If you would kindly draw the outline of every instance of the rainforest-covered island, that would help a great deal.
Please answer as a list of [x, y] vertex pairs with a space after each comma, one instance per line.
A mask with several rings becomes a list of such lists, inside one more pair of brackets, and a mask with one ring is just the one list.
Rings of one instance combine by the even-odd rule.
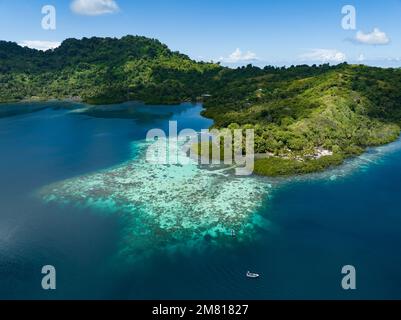
[[341, 164], [345, 159], [363, 153], [367, 147], [386, 144], [399, 138], [401, 122], [401, 68], [381, 68], [343, 63], [333, 66], [328, 64], [281, 67], [268, 66], [261, 68], [251, 65], [232, 69], [213, 62], [197, 62], [178, 52], [174, 52], [157, 40], [139, 36], [126, 36], [122, 38], [99, 38], [67, 39], [56, 49], [43, 51], [22, 47], [12, 42], [0, 41], [0, 103], [42, 101], [55, 99], [80, 101], [93, 105], [118, 103], [135, 100], [150, 104], [173, 104], [190, 101], [202, 101], [204, 108], [203, 115], [214, 120], [214, 128], [255, 129], [255, 153], [269, 155], [255, 162], [255, 172], [260, 175], [280, 176], [309, 173], [323, 170], [331, 166]]

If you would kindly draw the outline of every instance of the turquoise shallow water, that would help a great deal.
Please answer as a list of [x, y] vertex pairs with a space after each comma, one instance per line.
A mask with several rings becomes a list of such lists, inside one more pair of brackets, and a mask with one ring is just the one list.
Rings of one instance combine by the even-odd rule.
[[[201, 105], [189, 105], [158, 107], [132, 103], [104, 108], [97, 114], [81, 105], [51, 103], [20, 106], [17, 113], [10, 113], [11, 105], [3, 114], [0, 124], [0, 177], [1, 204], [0, 219], [0, 298], [106, 298], [110, 299], [187, 298], [254, 299], [311, 298], [401, 298], [401, 258], [396, 251], [401, 242], [400, 190], [401, 166], [401, 142], [373, 149], [363, 156], [325, 173], [292, 179], [240, 178], [221, 170], [205, 170], [192, 163], [185, 167], [152, 165], [145, 161], [144, 155], [147, 145], [143, 139], [150, 128], [168, 129], [168, 120], [177, 120], [179, 129], [190, 128], [197, 130], [210, 127], [211, 122], [199, 116]], [[58, 289], [48, 294], [40, 289], [41, 266], [51, 263], [57, 267]], [[341, 266], [355, 264], [358, 274], [358, 290], [352, 293], [341, 290]], [[249, 281], [243, 276], [248, 269], [263, 274], [259, 281]], [[233, 228], [237, 232], [235, 239], [230, 235]]]
[[[224, 245], [234, 230], [237, 242], [253, 240], [256, 228], [268, 228], [269, 222], [257, 213], [268, 193], [270, 185], [258, 178], [241, 178], [227, 172], [224, 168], [215, 170], [201, 169], [195, 161], [188, 159], [190, 163], [183, 165], [163, 165], [149, 163], [146, 158], [146, 151], [151, 144], [137, 140], [133, 146], [134, 154], [132, 159], [121, 165], [96, 173], [82, 176], [48, 186], [42, 189], [39, 195], [47, 202], [54, 202], [92, 208], [107, 214], [117, 214], [124, 222], [124, 234], [118, 256], [123, 259], [136, 260], [154, 254], [155, 250], [177, 251], [199, 250], [203, 247]], [[185, 153], [177, 149], [179, 157], [186, 157]]]

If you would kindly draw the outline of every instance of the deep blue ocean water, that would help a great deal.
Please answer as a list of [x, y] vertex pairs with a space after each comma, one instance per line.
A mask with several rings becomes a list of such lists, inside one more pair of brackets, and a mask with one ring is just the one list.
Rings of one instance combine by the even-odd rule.
[[[0, 299], [49, 299], [96, 299], [313, 299], [401, 299], [401, 252], [401, 148], [394, 148], [337, 180], [313, 176], [303, 179], [290, 179], [274, 188], [270, 198], [265, 200], [259, 213], [271, 222], [269, 230], [260, 231], [254, 241], [223, 248], [197, 252], [169, 254], [160, 253], [138, 264], [120, 262], [116, 265], [113, 258], [117, 250], [123, 222], [117, 215], [100, 214], [95, 210], [44, 203], [34, 194], [38, 189], [55, 182], [115, 166], [131, 158], [132, 142], [143, 139], [150, 128], [168, 129], [168, 120], [177, 120], [180, 129], [191, 128], [198, 130], [209, 127], [212, 122], [199, 116], [201, 105], [166, 106], [162, 107], [127, 104], [130, 114], [86, 114], [70, 112], [83, 106], [59, 103], [38, 104], [0, 107]], [[57, 271], [57, 290], [48, 292], [41, 289], [41, 267], [49, 264], [55, 266]], [[344, 291], [341, 287], [341, 268], [345, 265], [355, 265], [357, 273], [357, 291]], [[244, 276], [247, 270], [262, 273], [262, 278], [252, 282]]]

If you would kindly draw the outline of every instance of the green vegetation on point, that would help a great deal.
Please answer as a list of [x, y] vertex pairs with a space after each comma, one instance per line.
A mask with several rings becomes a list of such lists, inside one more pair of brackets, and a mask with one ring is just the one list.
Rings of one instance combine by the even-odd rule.
[[[203, 115], [213, 119], [215, 128], [255, 129], [255, 154], [270, 154], [271, 158], [256, 160], [255, 172], [263, 175], [276, 176], [314, 172], [339, 164], [348, 157], [360, 154], [368, 147], [385, 144], [396, 140], [400, 133], [401, 117], [401, 69], [385, 69], [349, 64], [312, 66], [303, 65], [286, 68], [266, 67], [262, 69], [251, 65], [235, 69], [226, 68], [214, 63], [197, 62], [182, 54], [170, 50], [157, 40], [134, 36], [127, 36], [120, 39], [111, 38], [67, 39], [59, 48], [44, 52], [21, 47], [14, 43], [0, 41], [0, 102], [13, 102], [27, 100], [78, 99], [91, 104], [108, 104], [134, 100], [142, 101], [148, 104], [171, 104], [187, 101], [203, 101], [205, 108]], [[331, 155], [316, 156], [318, 150], [324, 150]]]

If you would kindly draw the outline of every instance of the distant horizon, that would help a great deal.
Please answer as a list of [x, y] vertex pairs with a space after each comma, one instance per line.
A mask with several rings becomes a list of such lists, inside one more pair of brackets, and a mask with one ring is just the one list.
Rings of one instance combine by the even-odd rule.
[[[383, 67], [401, 67], [401, 21], [398, 16], [401, 9], [401, 0], [388, 0], [381, 2], [370, 0], [356, 0], [351, 3], [335, 0], [330, 1], [310, 0], [305, 2], [262, 0], [251, 0], [246, 3], [234, 3], [223, 0], [186, 1], [138, 0], [134, 2], [126, 0], [88, 1], [70, 0], [48, 5], [38, 0], [18, 0], [11, 2], [0, 2], [0, 39], [11, 41], [33, 48], [45, 49], [54, 47], [64, 39], [95, 36], [102, 37], [120, 37], [125, 34], [137, 34], [157, 39], [166, 44], [174, 51], [183, 52], [196, 61], [215, 61], [229, 67], [251, 64], [258, 66], [265, 65], [285, 66], [305, 64], [309, 65], [326, 63], [335, 64], [344, 62]], [[52, 5], [55, 15], [54, 28], [46, 29], [42, 24]]]
[[[401, 59], [383, 59], [359, 61], [346, 60], [339, 62], [327, 61], [329, 62], [319, 61], [295, 61], [297, 62], [279, 61], [273, 62], [258, 60], [253, 60], [240, 63], [233, 63], [221, 61], [210, 61], [193, 58], [184, 51], [179, 51], [179, 53], [189, 56], [193, 60], [198, 62], [213, 63], [219, 64], [225, 67], [231, 68], [233, 69], [249, 65], [260, 68], [269, 67], [275, 67], [279, 68], [283, 67], [288, 68], [292, 66], [297, 66], [308, 65], [308, 66], [329, 64], [331, 67], [343, 63], [347, 63], [351, 65], [361, 65], [373, 67], [388, 68], [401, 68]], [[173, 51], [168, 44], [162, 42], [158, 39], [136, 34], [127, 34], [119, 37], [107, 36], [84, 36], [79, 38], [75, 37], [71, 37], [63, 39], [56, 47], [45, 49], [35, 48], [23, 43], [19, 43], [15, 41], [4, 40], [0, 40], [1, 41], [14, 43], [21, 47], [39, 51], [44, 51], [53, 50], [59, 47], [65, 40], [71, 39], [80, 40], [94, 38], [103, 38], [117, 39], [119, 40], [127, 36], [142, 37], [150, 39], [154, 39], [159, 41]]]

